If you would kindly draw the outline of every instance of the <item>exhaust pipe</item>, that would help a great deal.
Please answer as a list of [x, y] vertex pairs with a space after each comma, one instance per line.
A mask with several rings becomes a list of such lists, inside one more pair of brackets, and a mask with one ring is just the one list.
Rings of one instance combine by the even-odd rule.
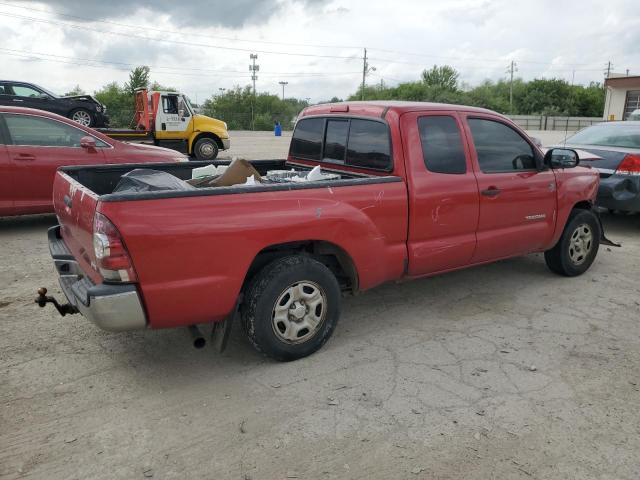
[[190, 325], [188, 328], [193, 341], [194, 348], [198, 349], [202, 349], [206, 344], [206, 340], [203, 335], [199, 328], [195, 325]]

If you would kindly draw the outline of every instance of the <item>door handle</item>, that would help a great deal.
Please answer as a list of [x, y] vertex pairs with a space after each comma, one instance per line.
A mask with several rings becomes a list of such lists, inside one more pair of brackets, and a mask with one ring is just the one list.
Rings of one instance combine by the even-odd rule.
[[500, 194], [501, 190], [496, 187], [493, 186], [481, 191], [481, 195], [489, 197], [494, 197]]
[[23, 161], [33, 161], [36, 159], [35, 155], [31, 154], [24, 153], [20, 153], [14, 156], [14, 160]]
[[24, 102], [24, 100], [20, 99], [12, 99], [13, 102]]

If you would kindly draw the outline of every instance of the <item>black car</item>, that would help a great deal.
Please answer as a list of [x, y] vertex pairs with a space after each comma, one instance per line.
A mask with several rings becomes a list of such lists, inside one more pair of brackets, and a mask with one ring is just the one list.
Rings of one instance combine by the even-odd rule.
[[85, 126], [92, 127], [102, 127], [108, 125], [108, 118], [106, 114], [106, 107], [90, 95], [81, 95], [60, 97], [41, 87], [30, 83], [0, 80], [0, 105], [7, 106], [17, 106], [34, 108], [51, 112], [67, 117]]
[[602, 207], [623, 212], [640, 212], [640, 121], [612, 121], [598, 124], [585, 128], [566, 140], [566, 146], [588, 152], [598, 158], [588, 158], [579, 160], [581, 165], [589, 165], [598, 171], [600, 175], [600, 184], [597, 200], [597, 204]]

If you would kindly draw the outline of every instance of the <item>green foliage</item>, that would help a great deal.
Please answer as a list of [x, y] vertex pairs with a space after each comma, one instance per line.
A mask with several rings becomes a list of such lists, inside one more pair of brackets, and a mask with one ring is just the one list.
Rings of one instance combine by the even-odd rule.
[[77, 85], [70, 91], [64, 94], [63, 96], [67, 96], [84, 95], [86, 92], [81, 88], [79, 84], [75, 84]]
[[[254, 97], [251, 86], [241, 87], [237, 86], [219, 95], [213, 95], [203, 103], [203, 113], [208, 116], [220, 119], [226, 122], [231, 130], [259, 130], [273, 130], [275, 121], [279, 121], [284, 129], [292, 129], [293, 121], [299, 112], [308, 105], [306, 101], [290, 98], [283, 100], [279, 96], [266, 93], [259, 93]], [[252, 109], [254, 114], [252, 124]]]
[[458, 83], [459, 73], [453, 68], [447, 65], [439, 66], [434, 65], [430, 70], [424, 70], [421, 75], [423, 81], [427, 86], [448, 91], [458, 91]]
[[[505, 80], [494, 82], [488, 79], [476, 87], [461, 89], [458, 82], [459, 76], [457, 70], [445, 65], [441, 67], [435, 66], [429, 70], [423, 71], [419, 81], [402, 83], [396, 86], [390, 87], [382, 83], [365, 87], [364, 98], [368, 100], [400, 100], [433, 102], [468, 105], [486, 108], [505, 114], [509, 113], [527, 115], [564, 115], [600, 117], [604, 108], [604, 96], [601, 84], [592, 82], [589, 86], [571, 85], [564, 80], [558, 79], [538, 79], [528, 82], [514, 78], [513, 87], [513, 112], [510, 111], [510, 82]], [[356, 92], [348, 97], [349, 100], [360, 100], [362, 93], [361, 85]]]
[[150, 68], [147, 66], [138, 66], [131, 71], [129, 75], [129, 81], [124, 85], [124, 89], [130, 93], [134, 95], [136, 89], [142, 88], [149, 89], [149, 84]]

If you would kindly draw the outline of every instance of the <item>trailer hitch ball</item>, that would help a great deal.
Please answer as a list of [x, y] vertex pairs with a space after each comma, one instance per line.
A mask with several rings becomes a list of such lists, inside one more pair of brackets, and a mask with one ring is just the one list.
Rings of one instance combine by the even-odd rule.
[[47, 289], [44, 287], [42, 287], [37, 290], [38, 296], [35, 300], [39, 307], [44, 308], [47, 303], [52, 303], [61, 316], [78, 313], [78, 311], [75, 306], [68, 303], [60, 305], [55, 298], [51, 296], [47, 296]]

